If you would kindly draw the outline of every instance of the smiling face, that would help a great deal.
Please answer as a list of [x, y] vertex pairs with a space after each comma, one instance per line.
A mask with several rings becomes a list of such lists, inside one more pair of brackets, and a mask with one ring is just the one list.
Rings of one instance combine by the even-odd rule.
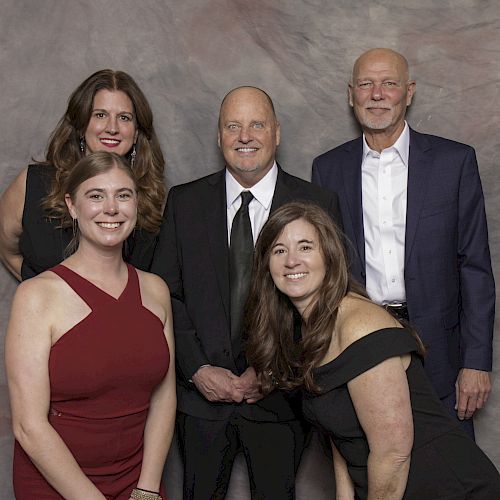
[[374, 49], [365, 53], [356, 61], [353, 71], [352, 81], [349, 87], [349, 103], [353, 107], [355, 115], [365, 132], [383, 132], [397, 138], [404, 128], [406, 109], [411, 103], [415, 88], [415, 82], [409, 80], [407, 63], [403, 56], [389, 49]]
[[105, 89], [101, 89], [94, 95], [91, 117], [85, 133], [85, 139], [87, 147], [87, 153], [102, 151], [110, 151], [122, 156], [126, 155], [131, 149], [137, 138], [137, 133], [135, 114], [133, 105], [127, 94], [121, 91], [112, 91]]
[[137, 196], [135, 183], [127, 172], [115, 165], [109, 170], [86, 180], [79, 185], [74, 196], [66, 194], [65, 200], [72, 218], [77, 218], [80, 235], [80, 246], [91, 243], [102, 247], [110, 247], [121, 246], [134, 228], [137, 220]]
[[273, 280], [277, 288], [289, 298], [304, 318], [310, 305], [314, 303], [317, 294], [324, 280], [326, 269], [325, 263], [317, 231], [312, 224], [301, 218], [287, 224], [272, 246], [269, 263], [269, 269]]
[[274, 164], [276, 151], [280, 141], [280, 128], [268, 97], [265, 93], [258, 89], [251, 87], [243, 87], [234, 90], [226, 96], [221, 107], [219, 122], [218, 144], [222, 152], [228, 169], [240, 184], [245, 187], [251, 187], [264, 177]]

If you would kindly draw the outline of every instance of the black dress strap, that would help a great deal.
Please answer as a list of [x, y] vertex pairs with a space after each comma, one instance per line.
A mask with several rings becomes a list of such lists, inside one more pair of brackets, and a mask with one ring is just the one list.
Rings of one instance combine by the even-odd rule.
[[343, 351], [340, 355], [330, 362], [313, 370], [314, 379], [323, 391], [328, 391], [345, 384], [349, 381], [385, 360], [392, 357], [414, 352], [418, 353], [418, 343], [407, 328], [385, 328], [371, 333], [354, 342]]

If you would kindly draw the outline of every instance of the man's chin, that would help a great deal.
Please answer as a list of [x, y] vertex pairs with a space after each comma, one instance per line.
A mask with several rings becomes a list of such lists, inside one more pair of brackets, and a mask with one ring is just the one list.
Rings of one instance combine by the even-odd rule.
[[365, 121], [362, 123], [362, 127], [369, 130], [376, 131], [383, 131], [387, 129], [391, 126], [391, 122], [389, 121]]
[[237, 165], [235, 166], [235, 170], [236, 170], [243, 175], [247, 174], [251, 174], [259, 171], [262, 169], [261, 165], [257, 164], [258, 165], [243, 166], [245, 165]]

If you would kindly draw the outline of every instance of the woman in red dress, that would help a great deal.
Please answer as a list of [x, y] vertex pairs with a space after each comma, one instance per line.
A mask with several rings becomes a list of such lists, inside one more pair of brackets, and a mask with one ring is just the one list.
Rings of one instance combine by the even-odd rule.
[[123, 261], [122, 245], [136, 225], [141, 226], [141, 203], [138, 199], [136, 183], [129, 165], [115, 153], [99, 152], [85, 157], [69, 172], [64, 191], [68, 212], [61, 219], [62, 226], [73, 224], [75, 234], [73, 254], [56, 267], [20, 284], [15, 295], [6, 340], [6, 364], [11, 403], [14, 434], [16, 438], [14, 458], [14, 491], [18, 500], [70, 499], [101, 500], [162, 499], [161, 480], [164, 463], [173, 434], [176, 404], [172, 318], [168, 288], [157, 276], [137, 270]]

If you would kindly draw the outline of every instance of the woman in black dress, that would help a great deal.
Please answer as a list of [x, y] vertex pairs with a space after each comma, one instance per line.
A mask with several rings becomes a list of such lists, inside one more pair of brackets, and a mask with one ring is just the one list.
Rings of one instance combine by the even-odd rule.
[[159, 230], [166, 191], [163, 178], [164, 158], [154, 129], [152, 112], [146, 98], [136, 83], [127, 73], [106, 69], [94, 73], [78, 86], [69, 98], [67, 110], [50, 136], [45, 160], [34, 164], [23, 170], [8, 188], [0, 200], [0, 259], [17, 279], [26, 279], [34, 276], [61, 262], [65, 257], [64, 252], [72, 237], [71, 228], [61, 229], [58, 225], [59, 217], [65, 209], [61, 201], [65, 196], [60, 191], [70, 171], [79, 160], [89, 153], [100, 151], [113, 152], [127, 158], [137, 179], [139, 195], [148, 209], [144, 214], [145, 225], [142, 230], [133, 232], [124, 249], [124, 257], [136, 267], [147, 270], [154, 247], [154, 234]]
[[[500, 478], [494, 466], [479, 448], [446, 414], [425, 375], [422, 364], [423, 347], [417, 335], [368, 299], [361, 286], [351, 281], [341, 237], [329, 216], [314, 204], [292, 203], [280, 208], [271, 216], [261, 232], [256, 247], [252, 285], [247, 307], [247, 330], [250, 334], [247, 355], [261, 378], [263, 393], [278, 389], [303, 388], [303, 409], [305, 416], [331, 439], [338, 499], [449, 499], [500, 499]], [[298, 311], [302, 319], [302, 339], [293, 342], [294, 318]]]

